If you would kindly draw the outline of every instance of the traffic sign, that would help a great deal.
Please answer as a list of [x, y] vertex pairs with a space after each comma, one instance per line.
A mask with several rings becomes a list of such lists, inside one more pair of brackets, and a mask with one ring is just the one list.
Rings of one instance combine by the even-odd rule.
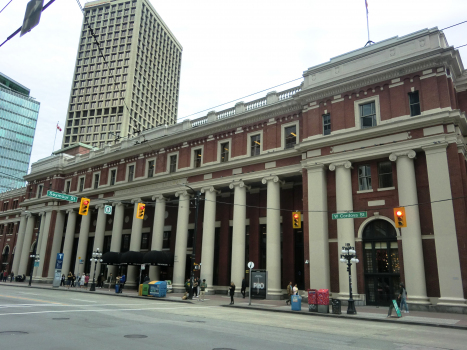
[[249, 269], [253, 269], [254, 267], [254, 262], [250, 261], [247, 265]]
[[110, 205], [105, 205], [104, 208], [104, 213], [108, 215], [111, 215], [112, 213], [112, 206]]
[[51, 191], [47, 191], [47, 196], [50, 197], [62, 200], [66, 200], [72, 202], [76, 202], [78, 201], [78, 197], [66, 194], [59, 193]]
[[360, 218], [366, 218], [367, 216], [367, 212], [365, 211], [363, 212], [358, 212], [340, 213], [336, 213], [332, 214], [332, 218], [333, 220], [340, 219], [355, 218], [353, 219]]

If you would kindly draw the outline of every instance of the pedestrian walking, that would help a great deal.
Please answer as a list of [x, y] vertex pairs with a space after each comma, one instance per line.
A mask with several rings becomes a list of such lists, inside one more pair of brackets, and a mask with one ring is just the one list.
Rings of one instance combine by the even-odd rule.
[[62, 274], [61, 279], [60, 286], [65, 286], [65, 276], [66, 275]]
[[114, 283], [114, 278], [112, 273], [111, 272], [107, 280], [109, 287], [109, 291], [110, 291], [112, 283]]
[[205, 294], [207, 287], [206, 279], [203, 279], [202, 283], [200, 285], [200, 294], [199, 301], [200, 301], [204, 302], [205, 298]]
[[11, 271], [10, 278], [10, 283], [14, 281], [14, 278], [15, 276], [13, 271]]
[[8, 273], [5, 269], [3, 272], [3, 282], [7, 282], [8, 274]]
[[85, 284], [85, 278], [86, 276], [84, 272], [80, 277], [79, 284], [81, 290], [82, 286], [83, 288]]
[[[407, 291], [404, 285], [405, 284], [401, 282], [399, 286], [400, 288], [399, 292], [400, 308], [404, 313], [409, 313], [407, 301]], [[405, 308], [404, 312], [403, 309], [403, 308]]]
[[286, 305], [288, 305], [291, 301], [291, 297], [293, 294], [293, 287], [292, 282], [289, 282], [288, 286], [287, 284], [287, 296]]
[[124, 287], [124, 285], [126, 281], [126, 276], [127, 275], [123, 274], [120, 279], [119, 284], [120, 288], [119, 286], [119, 293], [122, 293], [122, 291]]
[[84, 285], [86, 289], [88, 286], [89, 279], [89, 277], [90, 279], [89, 274], [85, 274], [84, 279]]
[[293, 288], [293, 293], [294, 295], [298, 295], [298, 287], [296, 283]]
[[184, 286], [185, 288], [185, 293], [183, 297], [182, 296], [182, 300], [186, 300], [188, 297], [190, 292], [191, 286], [191, 284], [190, 279], [187, 279]]
[[196, 298], [198, 297], [198, 281], [196, 277], [195, 276], [193, 283], [193, 297]]
[[73, 276], [72, 272], [70, 271], [67, 276], [67, 284], [68, 290], [72, 284]]
[[229, 286], [229, 291], [231, 299], [230, 305], [233, 305], [234, 303], [234, 295], [236, 286], [235, 285], [233, 281], [232, 280], [230, 287]]
[[246, 295], [246, 293], [247, 283], [244, 277], [242, 280], [241, 291], [241, 293], [243, 297], [244, 299]]

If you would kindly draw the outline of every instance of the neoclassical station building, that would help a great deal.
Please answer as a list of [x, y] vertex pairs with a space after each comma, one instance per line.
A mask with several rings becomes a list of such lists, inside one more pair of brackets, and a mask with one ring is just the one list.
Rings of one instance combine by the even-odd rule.
[[[29, 274], [33, 260], [30, 255], [36, 245], [41, 260], [33, 272], [35, 281], [52, 282], [57, 252], [64, 252], [63, 272], [92, 273], [91, 254], [97, 248], [105, 252], [127, 252], [168, 251], [174, 254], [174, 267], [145, 267], [152, 279], [172, 279], [175, 290], [180, 289], [190, 273], [189, 257], [192, 252], [195, 221], [195, 204], [192, 191], [183, 184], [201, 192], [196, 240], [196, 261], [202, 268], [196, 273], [206, 280], [212, 291], [225, 291], [232, 280], [238, 287], [246, 273], [248, 261], [254, 261], [255, 268], [267, 270], [267, 298], [281, 298], [289, 281], [296, 282], [301, 290], [329, 288], [333, 298], [347, 299], [349, 294], [347, 266], [339, 262], [342, 247], [347, 243], [354, 247], [360, 262], [352, 265], [354, 298], [361, 304], [385, 305], [401, 281], [405, 282], [411, 304], [467, 307], [467, 185], [466, 144], [467, 76], [458, 51], [448, 44], [443, 32], [433, 28], [401, 37], [396, 37], [344, 54], [305, 71], [300, 86], [281, 92], [271, 92], [265, 97], [218, 112], [213, 111], [201, 118], [145, 131], [136, 137], [97, 149], [77, 143], [33, 164], [27, 187], [0, 194], [0, 225], [3, 268], [18, 274]], [[46, 195], [48, 190], [91, 199], [91, 210], [88, 216], [78, 215], [79, 203], [58, 200]], [[126, 272], [130, 285], [138, 279], [141, 266], [99, 266], [97, 270], [105, 275]], [[396, 228], [393, 212], [394, 207], [405, 207], [407, 227]], [[365, 212], [366, 217], [334, 219], [332, 213]], [[302, 212], [302, 228], [292, 228], [293, 211]], [[135, 218], [137, 203], [146, 203], [144, 220]], [[105, 214], [104, 205], [113, 205], [112, 214]]]

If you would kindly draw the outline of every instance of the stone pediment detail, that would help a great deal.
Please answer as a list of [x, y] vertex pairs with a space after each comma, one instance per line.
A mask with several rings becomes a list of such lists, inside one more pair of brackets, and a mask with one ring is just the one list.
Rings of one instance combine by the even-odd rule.
[[161, 189], [169, 188], [173, 188], [181, 184], [186, 182], [186, 178], [181, 178], [183, 179], [173, 180], [167, 181], [148, 185], [140, 186], [133, 188], [126, 189], [122, 190], [115, 191], [115, 197], [134, 196], [135, 194], [139, 194], [148, 195], [158, 191], [159, 193]]

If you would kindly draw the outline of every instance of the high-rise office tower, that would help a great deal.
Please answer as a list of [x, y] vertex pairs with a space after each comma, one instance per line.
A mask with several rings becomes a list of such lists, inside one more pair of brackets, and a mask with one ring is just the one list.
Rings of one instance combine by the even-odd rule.
[[[148, 0], [106, 0], [90, 2], [86, 4], [69, 102], [62, 147], [67, 147], [78, 142], [100, 148], [121, 138], [130, 137], [140, 131], [162, 125], [176, 123], [177, 117], [182, 47], [152, 6]], [[91, 34], [90, 26], [99, 42], [99, 47]]]
[[3, 74], [0, 72], [0, 192], [11, 190], [24, 185], [25, 181], [20, 179], [27, 174], [38, 116], [40, 104], [33, 98], [29, 96], [30, 90], [24, 86]]

